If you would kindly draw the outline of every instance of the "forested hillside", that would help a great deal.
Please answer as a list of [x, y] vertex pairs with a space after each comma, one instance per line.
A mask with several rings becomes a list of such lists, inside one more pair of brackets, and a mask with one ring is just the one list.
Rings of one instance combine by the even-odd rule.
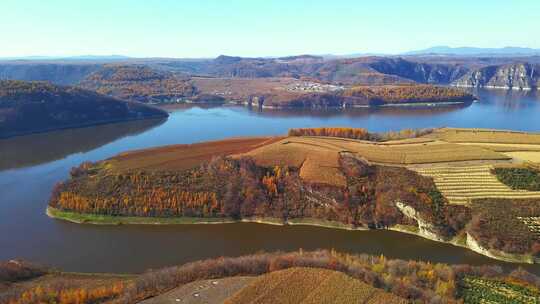
[[140, 65], [108, 65], [91, 74], [80, 83], [81, 87], [97, 91], [99, 93], [122, 99], [143, 102], [175, 102], [194, 95], [198, 91], [188, 77], [183, 77], [167, 72]]
[[0, 81], [0, 137], [6, 137], [64, 128], [148, 118], [166, 117], [168, 114], [164, 111], [135, 102], [126, 102], [79, 88], [58, 86], [43, 82]]

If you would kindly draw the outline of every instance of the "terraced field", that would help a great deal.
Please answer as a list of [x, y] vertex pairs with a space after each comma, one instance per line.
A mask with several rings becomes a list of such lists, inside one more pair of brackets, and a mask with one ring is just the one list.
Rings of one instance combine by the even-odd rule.
[[253, 150], [242, 155], [252, 157], [259, 165], [268, 166], [286, 166], [300, 168], [301, 176], [306, 179], [316, 183], [325, 183], [340, 186], [344, 185], [345, 179], [339, 171], [339, 153], [344, 152], [353, 153], [369, 162], [392, 165], [426, 164], [468, 161], [505, 161], [510, 160], [509, 156], [479, 147], [447, 143], [434, 140], [408, 140], [377, 143], [358, 140], [328, 137], [304, 136], [300, 137], [288, 137]]
[[422, 175], [432, 177], [438, 189], [448, 200], [452, 204], [470, 204], [471, 199], [484, 198], [504, 198], [509, 199], [532, 198], [540, 198], [540, 192], [534, 191], [521, 191], [513, 190], [499, 181], [496, 176], [491, 173], [492, 165], [477, 165], [475, 166], [432, 166], [428, 168], [411, 168]]
[[472, 277], [466, 277], [462, 282], [462, 291], [464, 303], [469, 304], [474, 304], [478, 303], [487, 304], [531, 304], [540, 303], [540, 296], [537, 290], [533, 290], [522, 286], [501, 281], [484, 279]]
[[225, 302], [227, 304], [238, 304], [249, 303], [266, 304], [264, 303], [281, 304], [336, 304], [359, 303], [382, 304], [407, 303], [404, 299], [376, 288], [350, 277], [343, 273], [325, 269], [305, 268], [290, 268], [290, 269], [273, 272], [260, 277], [234, 295]]

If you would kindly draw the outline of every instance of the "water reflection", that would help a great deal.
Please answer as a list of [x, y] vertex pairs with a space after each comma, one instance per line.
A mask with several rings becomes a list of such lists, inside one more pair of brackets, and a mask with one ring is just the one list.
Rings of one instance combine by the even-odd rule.
[[361, 118], [373, 115], [384, 116], [428, 116], [445, 114], [461, 110], [470, 106], [473, 103], [465, 103], [463, 104], [437, 106], [413, 106], [391, 107], [359, 108], [344, 108], [316, 109], [307, 108], [289, 109], [268, 109], [270, 108], [260, 109], [255, 107], [249, 108], [252, 113], [270, 117], [310, 117], [329, 118], [338, 116], [352, 118]]
[[540, 105], [540, 97], [536, 90], [512, 90], [496, 89], [486, 90], [476, 89], [471, 91], [477, 96], [478, 96], [481, 102], [494, 106], [509, 112], [514, 111], [518, 111], [523, 109], [539, 107]]
[[0, 140], [0, 170], [3, 170], [35, 165], [60, 159], [72, 154], [86, 152], [97, 148], [126, 136], [131, 136], [136, 135], [158, 126], [164, 123], [167, 119], [151, 119], [145, 120], [134, 121], [81, 128], [61, 130], [49, 132], [16, 137]]

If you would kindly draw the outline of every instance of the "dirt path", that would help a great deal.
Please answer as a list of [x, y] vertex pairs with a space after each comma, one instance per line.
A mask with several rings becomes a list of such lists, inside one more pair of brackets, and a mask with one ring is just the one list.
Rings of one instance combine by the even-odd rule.
[[222, 279], [199, 281], [193, 282], [179, 287], [159, 296], [140, 302], [142, 304], [173, 304], [221, 304], [228, 298], [254, 280], [256, 277], [231, 277]]

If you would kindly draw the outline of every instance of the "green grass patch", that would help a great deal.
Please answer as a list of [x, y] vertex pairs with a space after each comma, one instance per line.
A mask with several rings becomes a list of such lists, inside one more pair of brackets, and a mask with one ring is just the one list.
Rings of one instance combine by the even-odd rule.
[[111, 225], [132, 224], [160, 224], [164, 225], [187, 224], [199, 224], [222, 223], [234, 222], [234, 220], [230, 218], [207, 218], [185, 217], [171, 217], [167, 218], [157, 217], [140, 217], [120, 216], [116, 216], [92, 214], [84, 214], [73, 212], [59, 210], [48, 206], [47, 213], [50, 217], [76, 223]]
[[406, 225], [398, 224], [394, 226], [394, 228], [400, 231], [408, 232], [416, 234], [419, 233], [419, 228], [416, 226], [410, 225]]
[[342, 229], [354, 229], [354, 227], [350, 225], [347, 224], [334, 221], [330, 221], [322, 219], [310, 218], [294, 218], [288, 220], [287, 223], [291, 225], [305, 225], [318, 226], [331, 228]]

